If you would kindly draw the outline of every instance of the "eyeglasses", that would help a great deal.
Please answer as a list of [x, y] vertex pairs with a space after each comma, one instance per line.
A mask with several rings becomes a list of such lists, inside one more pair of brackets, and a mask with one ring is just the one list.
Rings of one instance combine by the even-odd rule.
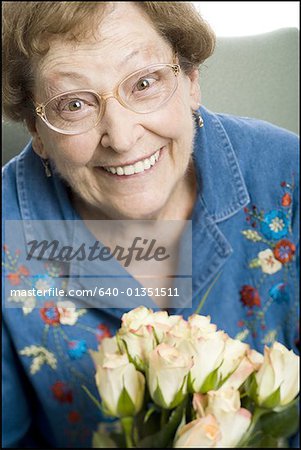
[[178, 83], [177, 77], [180, 72], [180, 66], [177, 64], [155, 64], [136, 71], [129, 75], [118, 84], [112, 93], [100, 94], [93, 90], [78, 90], [68, 91], [57, 95], [48, 100], [44, 103], [37, 105], [35, 109], [36, 113], [44, 122], [48, 127], [59, 133], [70, 135], [80, 134], [88, 131], [96, 126], [101, 120], [105, 111], [106, 100], [110, 98], [116, 98], [121, 105], [130, 110], [136, 113], [144, 114], [156, 111], [169, 101], [177, 89]]

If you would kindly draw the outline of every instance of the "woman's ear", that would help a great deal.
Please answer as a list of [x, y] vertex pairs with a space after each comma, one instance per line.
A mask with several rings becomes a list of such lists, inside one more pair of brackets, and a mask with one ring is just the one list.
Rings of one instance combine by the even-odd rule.
[[28, 130], [30, 133], [32, 137], [32, 145], [33, 149], [41, 158], [46, 159], [48, 158], [47, 153], [45, 149], [38, 130], [36, 126], [36, 122], [35, 119], [26, 119], [26, 123]]
[[190, 80], [190, 89], [191, 109], [194, 111], [198, 109], [200, 105], [201, 98], [201, 94], [199, 82], [199, 73], [198, 69], [193, 69], [188, 75], [188, 76]]

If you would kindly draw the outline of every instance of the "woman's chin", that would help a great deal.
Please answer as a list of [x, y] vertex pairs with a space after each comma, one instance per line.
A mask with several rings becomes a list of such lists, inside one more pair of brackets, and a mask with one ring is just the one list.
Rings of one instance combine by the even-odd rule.
[[108, 208], [104, 208], [107, 212], [108, 216], [114, 219], [125, 220], [155, 220], [164, 215], [165, 207], [165, 203], [162, 198], [162, 200], [158, 202], [158, 196], [156, 199], [143, 195], [129, 201], [122, 204], [116, 205], [116, 203], [112, 209], [112, 203]]

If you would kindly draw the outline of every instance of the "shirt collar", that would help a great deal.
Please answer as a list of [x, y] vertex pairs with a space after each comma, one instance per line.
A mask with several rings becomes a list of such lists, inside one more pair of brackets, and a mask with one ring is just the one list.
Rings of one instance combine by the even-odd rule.
[[212, 113], [203, 107], [198, 112], [202, 116], [204, 123], [203, 128], [198, 128], [195, 136], [194, 155], [195, 164], [199, 186], [198, 191], [209, 215], [213, 221], [218, 222], [224, 220], [233, 215], [249, 203], [249, 196], [238, 161], [229, 137], [218, 115]]

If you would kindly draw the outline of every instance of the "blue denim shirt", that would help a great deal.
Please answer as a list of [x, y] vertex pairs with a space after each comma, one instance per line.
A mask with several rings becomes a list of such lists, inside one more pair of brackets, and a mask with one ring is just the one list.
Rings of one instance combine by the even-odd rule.
[[[192, 260], [193, 286], [192, 307], [174, 309], [170, 313], [183, 315], [185, 319], [195, 312], [211, 316], [211, 321], [234, 338], [243, 340], [259, 351], [276, 340], [297, 352], [298, 338], [298, 219], [299, 215], [298, 194], [298, 137], [292, 133], [262, 121], [212, 113], [202, 107], [204, 127], [197, 130], [193, 154], [198, 180], [198, 193], [192, 217]], [[63, 321], [51, 298], [43, 298], [41, 307], [32, 308], [31, 299], [24, 300], [21, 308], [6, 307], [15, 301], [6, 290], [4, 294], [3, 323], [3, 447], [90, 447], [93, 432], [101, 421], [104, 429], [115, 427], [96, 407], [83, 389], [83, 384], [97, 397], [94, 381], [94, 366], [88, 350], [97, 348], [104, 337], [112, 336], [120, 326], [120, 318], [125, 311], [119, 308], [111, 309], [95, 308], [78, 308], [72, 317]], [[59, 176], [46, 177], [40, 160], [33, 151], [30, 142], [23, 152], [5, 165], [3, 177], [4, 220], [73, 220], [79, 219], [70, 202], [67, 189]], [[11, 241], [4, 246], [6, 287], [28, 289], [25, 282], [30, 270], [22, 252]], [[36, 280], [37, 286], [50, 286], [59, 269], [42, 261], [34, 261], [40, 266]], [[30, 228], [24, 227], [24, 240], [32, 238]]]

